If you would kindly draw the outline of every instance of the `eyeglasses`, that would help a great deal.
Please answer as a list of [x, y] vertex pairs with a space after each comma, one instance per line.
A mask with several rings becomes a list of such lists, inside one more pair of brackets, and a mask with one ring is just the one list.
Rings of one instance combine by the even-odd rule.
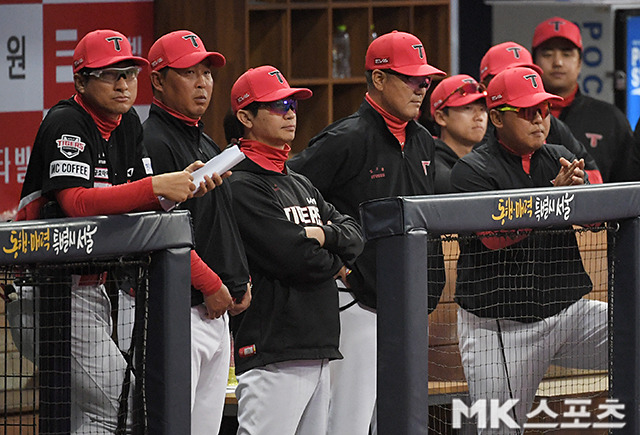
[[385, 69], [381, 71], [383, 71], [388, 74], [396, 76], [415, 92], [423, 88], [426, 90], [430, 87], [432, 81], [430, 76], [410, 76], [403, 74], [390, 69]]
[[137, 66], [130, 66], [132, 67], [118, 68], [109, 68], [93, 70], [84, 73], [85, 76], [93, 76], [102, 81], [110, 84], [114, 84], [120, 80], [120, 78], [124, 78], [127, 83], [137, 78], [142, 68]]
[[291, 109], [295, 113], [297, 112], [298, 100], [291, 98], [283, 99], [271, 102], [261, 102], [260, 106], [268, 109], [271, 113], [283, 116], [287, 114]]
[[469, 94], [480, 94], [486, 97], [487, 93], [486, 88], [482, 83], [465, 83], [454, 90], [442, 100], [434, 104], [434, 109], [439, 109], [440, 107], [444, 107], [445, 104], [453, 95], [458, 94], [462, 97], [464, 97]]
[[549, 115], [550, 111], [550, 105], [547, 101], [538, 105], [524, 108], [518, 107], [506, 106], [498, 107], [496, 110], [503, 112], [509, 111], [518, 113], [518, 116], [531, 122], [533, 121], [539, 113], [543, 120]]

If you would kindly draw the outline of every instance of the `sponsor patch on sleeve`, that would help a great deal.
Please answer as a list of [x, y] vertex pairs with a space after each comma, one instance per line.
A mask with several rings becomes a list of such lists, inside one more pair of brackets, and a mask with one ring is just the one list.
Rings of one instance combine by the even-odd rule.
[[61, 176], [68, 176], [80, 178], [88, 180], [90, 179], [90, 165], [86, 163], [80, 162], [61, 160], [55, 160], [50, 163], [50, 178]]
[[149, 157], [144, 157], [146, 158], [142, 158], [143, 163], [146, 175], [153, 175], [153, 172], [151, 160]]

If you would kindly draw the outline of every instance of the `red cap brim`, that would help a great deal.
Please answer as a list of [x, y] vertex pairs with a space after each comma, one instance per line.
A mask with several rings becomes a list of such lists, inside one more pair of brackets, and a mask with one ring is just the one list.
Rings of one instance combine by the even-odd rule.
[[390, 68], [395, 71], [402, 74], [410, 76], [420, 76], [437, 75], [446, 76], [446, 73], [432, 66], [427, 64], [421, 65], [412, 65]]

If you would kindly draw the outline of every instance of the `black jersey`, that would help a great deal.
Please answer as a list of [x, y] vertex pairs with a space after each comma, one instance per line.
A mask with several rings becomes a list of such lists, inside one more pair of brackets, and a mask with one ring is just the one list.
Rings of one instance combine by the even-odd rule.
[[[484, 246], [477, 237], [463, 238], [459, 241], [460, 256], [458, 261], [455, 300], [461, 307], [481, 317], [500, 318], [528, 322], [540, 320], [556, 314], [591, 291], [592, 283], [583, 266], [575, 235], [572, 231], [532, 236], [505, 248], [492, 250]], [[531, 156], [529, 175], [523, 170], [521, 157], [513, 154], [500, 145], [494, 135], [486, 143], [460, 159], [452, 169], [451, 184], [456, 192], [471, 192], [525, 188], [550, 187], [561, 167], [558, 158], [563, 157], [571, 161], [576, 157], [561, 145], [545, 145]]]
[[453, 193], [453, 188], [451, 187], [450, 178], [451, 170], [459, 158], [457, 154], [442, 140], [435, 138], [435, 144], [436, 148], [435, 155], [435, 166], [436, 170], [435, 177], [435, 193], [440, 194]]
[[[435, 146], [433, 137], [424, 127], [415, 121], [407, 123], [405, 144], [403, 148], [388, 128], [382, 116], [365, 100], [356, 113], [330, 125], [311, 140], [307, 149], [293, 157], [289, 162], [290, 167], [308, 177], [326, 199], [340, 211], [353, 217], [360, 222], [359, 207], [362, 202], [387, 197], [435, 194]], [[350, 290], [360, 302], [372, 308], [376, 308], [376, 263], [375, 242], [368, 242], [354, 265], [354, 272], [349, 276]], [[424, 265], [429, 268], [429, 286], [428, 301], [429, 313], [435, 309], [445, 283], [444, 266], [441, 243], [437, 242], [428, 245], [429, 254]]]
[[143, 178], [151, 173], [151, 168], [142, 145], [142, 128], [138, 115], [133, 108], [123, 115], [119, 124], [113, 131], [108, 141], [103, 138], [92, 117], [72, 98], [57, 103], [47, 114], [39, 128], [34, 144], [22, 190], [20, 208], [42, 205], [43, 199], [54, 200], [52, 193], [58, 190], [77, 187], [92, 188], [122, 184]]
[[576, 138], [584, 144], [588, 151], [594, 158], [600, 170], [604, 182], [628, 181], [639, 179], [640, 166], [630, 168], [629, 163], [633, 147], [633, 134], [628, 121], [622, 111], [612, 104], [584, 95], [578, 90], [572, 104], [564, 108], [558, 118], [567, 124]]
[[[344, 265], [350, 265], [361, 251], [364, 244], [360, 227], [353, 218], [340, 213], [324, 199], [306, 178], [292, 171], [285, 174], [264, 169], [248, 158], [234, 168], [230, 181], [233, 193], [234, 210], [245, 247], [252, 277], [253, 287], [252, 303], [246, 311], [240, 314], [235, 326], [235, 361], [237, 374], [270, 363], [302, 359], [331, 359], [342, 358], [338, 350], [340, 325], [338, 306], [338, 291], [334, 277]], [[322, 248], [315, 239], [306, 237], [304, 226], [322, 226], [326, 239]]]
[[[545, 143], [562, 145], [568, 150], [575, 155], [577, 159], [585, 159], [585, 171], [599, 171], [599, 167], [596, 161], [585, 145], [576, 138], [571, 131], [568, 125], [554, 116], [550, 114], [550, 124], [548, 136]], [[486, 142], [491, 137], [495, 135], [495, 128], [491, 122], [489, 122], [485, 136], [482, 142], [475, 146], [479, 146]]]
[[[202, 197], [189, 199], [177, 207], [190, 211], [194, 230], [195, 250], [205, 263], [218, 274], [233, 296], [239, 296], [243, 294], [249, 281], [249, 272], [241, 239], [232, 209], [230, 184], [227, 181]], [[207, 161], [221, 152], [216, 144], [205, 134], [201, 122], [198, 127], [189, 126], [153, 103], [148, 118], [144, 123], [144, 143], [151, 160], [154, 172], [158, 174], [182, 170], [196, 160]], [[192, 305], [197, 305], [203, 302], [202, 292], [192, 288]]]

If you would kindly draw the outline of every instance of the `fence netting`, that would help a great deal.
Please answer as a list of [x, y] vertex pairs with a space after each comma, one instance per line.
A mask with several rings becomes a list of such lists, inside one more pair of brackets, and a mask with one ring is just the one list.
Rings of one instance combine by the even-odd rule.
[[145, 434], [146, 418], [144, 384], [149, 256], [103, 261], [90, 261], [78, 263], [8, 266], [0, 266], [0, 280], [2, 299], [0, 303], [3, 373], [0, 379], [0, 404], [6, 417], [0, 428], [3, 434], [81, 434]]
[[609, 299], [615, 284], [613, 249], [616, 226], [598, 224], [584, 227], [575, 226], [561, 229], [537, 229], [431, 236], [428, 243], [441, 243], [443, 247], [446, 282], [438, 307], [429, 317], [429, 431], [436, 434], [475, 433], [481, 419], [469, 418], [455, 421], [452, 404], [457, 398], [468, 406], [481, 399], [486, 400], [487, 429], [490, 423], [489, 401], [496, 398], [502, 405], [516, 398], [518, 402], [507, 413], [520, 428], [488, 433], [542, 433], [572, 428], [578, 430], [597, 428], [610, 422], [611, 415], [603, 411], [609, 397], [610, 310]]

